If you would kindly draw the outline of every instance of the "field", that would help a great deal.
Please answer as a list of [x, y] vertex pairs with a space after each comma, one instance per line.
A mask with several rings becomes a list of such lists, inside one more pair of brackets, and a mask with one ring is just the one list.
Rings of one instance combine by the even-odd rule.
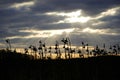
[[81, 58], [69, 59], [65, 59], [47, 60], [35, 60], [30, 56], [25, 55], [18, 53], [11, 52], [9, 53], [1, 52], [0, 55], [0, 80], [118, 80], [120, 79], [119, 74], [120, 76], [120, 64], [119, 66], [120, 61], [120, 57], [118, 56], [99, 56], [87, 58]]

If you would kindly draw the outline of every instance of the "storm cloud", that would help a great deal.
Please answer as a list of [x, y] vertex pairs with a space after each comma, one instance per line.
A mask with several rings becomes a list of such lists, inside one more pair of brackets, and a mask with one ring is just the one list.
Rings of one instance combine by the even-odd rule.
[[[0, 47], [4, 47], [4, 40], [8, 38], [14, 41], [14, 46], [19, 47], [18, 43], [19, 44], [23, 45], [22, 44], [26, 43], [26, 45], [36, 43], [40, 40], [42, 40], [52, 44], [54, 43], [53, 41], [62, 39], [64, 37], [70, 37], [72, 42], [73, 42], [73, 45], [78, 45], [82, 44], [79, 42], [83, 41], [88, 42], [94, 45], [98, 43], [106, 42], [115, 43], [119, 43], [120, 41], [119, 39], [120, 35], [120, 24], [119, 26], [120, 20], [120, 1], [118, 0], [68, 0], [1, 0], [0, 3]], [[34, 30], [35, 31], [37, 32], [35, 34]], [[48, 35], [52, 35], [53, 36], [48, 36]], [[54, 39], [54, 40], [51, 39], [55, 38]], [[30, 41], [29, 42], [29, 43], [26, 42]], [[55, 33], [56, 30], [56, 35]]]

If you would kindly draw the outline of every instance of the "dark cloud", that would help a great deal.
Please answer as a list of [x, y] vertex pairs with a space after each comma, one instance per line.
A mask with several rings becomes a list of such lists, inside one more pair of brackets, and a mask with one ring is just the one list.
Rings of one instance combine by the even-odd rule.
[[0, 4], [3, 4], [1, 5], [6, 4], [18, 3], [30, 1], [34, 1], [32, 0], [0, 0]]
[[96, 0], [83, 0], [85, 1], [81, 0], [45, 0], [41, 2], [42, 1], [37, 0], [35, 6], [33, 7], [33, 11], [38, 11], [42, 12], [41, 11], [45, 12], [48, 11], [46, 12], [53, 11], [70, 11], [78, 9], [80, 9], [84, 10], [84, 12], [90, 15], [97, 14], [103, 11], [104, 11], [109, 8], [115, 7], [119, 5], [120, 5], [120, 1], [118, 0], [98, 0], [100, 1]]
[[117, 30], [120, 29], [120, 24], [119, 26], [120, 21], [120, 17], [119, 14], [117, 15], [104, 17], [98, 20], [104, 22], [103, 24], [94, 26], [93, 28], [100, 29], [110, 29], [115, 30], [113, 29]]
[[[74, 45], [78, 45], [82, 44], [79, 42], [84, 41], [90, 43], [90, 44], [101, 43], [101, 41], [110, 42], [119, 42], [120, 26], [119, 27], [120, 19], [120, 13], [119, 9], [116, 14], [112, 16], [109, 15], [96, 20], [92, 20], [86, 23], [62, 23], [58, 24], [56, 23], [60, 21], [66, 19], [66, 16], [48, 15], [47, 15], [44, 13], [51, 12], [69, 12], [77, 10], [82, 9], [83, 15], [86, 16], [90, 16], [91, 18], [95, 17], [99, 15], [103, 12], [107, 10], [115, 7], [120, 6], [120, 1], [118, 0], [0, 0], [0, 39], [5, 39], [6, 37], [19, 36], [27, 36], [33, 34], [33, 33], [18, 32], [21, 30], [27, 30], [31, 29], [40, 30], [55, 30], [71, 28], [78, 28], [78, 31], [76, 30], [70, 34], [71, 41], [72, 41]], [[78, 32], [81, 31], [85, 28], [89, 27], [93, 29], [109, 29], [107, 33], [116, 33], [117, 35], [97, 34], [83, 33]], [[35, 38], [30, 40], [28, 39], [13, 39], [13, 42], [17, 44], [20, 42], [22, 45], [22, 42], [28, 44], [36, 42], [38, 42], [39, 38]], [[36, 3], [31, 6], [27, 6], [29, 7], [23, 6], [18, 9], [14, 7], [10, 7], [16, 3], [30, 2], [28, 1], [32, 1]], [[48, 42], [52, 41], [50, 42], [53, 44], [56, 39], [59, 40], [67, 35], [68, 34], [64, 33], [61, 35], [53, 36], [46, 40]], [[92, 24], [97, 22], [101, 22], [101, 21], [105, 23], [103, 24], [93, 26]], [[44, 40], [47, 38], [42, 38], [44, 42]], [[0, 40], [0, 44], [2, 41], [3, 40]], [[54, 36], [54, 40], [52, 40], [53, 38]]]

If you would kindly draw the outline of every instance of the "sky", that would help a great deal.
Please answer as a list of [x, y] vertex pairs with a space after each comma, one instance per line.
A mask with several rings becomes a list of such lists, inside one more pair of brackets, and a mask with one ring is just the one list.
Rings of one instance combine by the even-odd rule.
[[[13, 48], [14, 47], [27, 47], [30, 45], [38, 45], [38, 42], [41, 40], [47, 44], [50, 45], [54, 45], [54, 44], [56, 40], [60, 41], [62, 38], [69, 37], [73, 45], [80, 46], [82, 41], [83, 42], [87, 43], [90, 45], [101, 45], [105, 43], [108, 45], [115, 44], [119, 44], [120, 42], [120, 0], [0, 0], [0, 47], [6, 47], [5, 39], [10, 39]], [[62, 44], [61, 42], [58, 43]]]

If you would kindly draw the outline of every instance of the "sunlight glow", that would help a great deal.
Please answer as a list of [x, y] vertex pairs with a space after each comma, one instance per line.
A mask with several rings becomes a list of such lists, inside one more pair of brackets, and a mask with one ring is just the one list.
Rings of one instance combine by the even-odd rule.
[[34, 3], [33, 1], [29, 1], [29, 2], [17, 3], [16, 3], [12, 5], [11, 4], [11, 8], [21, 9], [19, 8], [23, 7], [29, 7], [35, 4]]
[[95, 23], [91, 24], [94, 26], [100, 25], [106, 23], [102, 21], [100, 21]]
[[56, 35], [60, 35], [64, 32], [69, 33], [73, 31], [75, 29], [73, 28], [69, 28], [71, 29], [66, 29], [54, 30], [21, 30], [18, 32], [25, 32], [32, 33], [36, 33], [40, 35], [44, 35], [42, 36], [45, 37]]
[[49, 12], [45, 14], [47, 15], [51, 15], [64, 16], [66, 18], [63, 20], [61, 20], [57, 22], [53, 23], [53, 24], [66, 23], [75, 23], [80, 22], [81, 23], [85, 23], [91, 19], [91, 18], [87, 16], [87, 17], [82, 16], [82, 10], [79, 10], [71, 12], [64, 13], [66, 12]]
[[112, 33], [111, 34], [110, 29], [96, 29], [86, 28], [84, 29], [80, 32], [87, 33], [91, 33], [98, 34], [111, 35], [120, 35], [116, 33]]
[[116, 11], [120, 9], [120, 7], [116, 7], [114, 8], [106, 10], [108, 11], [103, 12], [94, 19], [98, 19], [106, 16], [112, 16], [116, 14], [118, 12]]
[[2, 43], [0, 43], [0, 47], [4, 47], [5, 45]]
[[70, 29], [66, 29], [54, 30], [21, 30], [18, 32], [23, 32], [30, 33], [32, 35], [24, 36], [18, 36], [6, 37], [6, 39], [10, 39], [21, 38], [34, 38], [45, 37], [49, 37], [57, 35], [62, 35], [64, 32], [68, 34], [74, 30], [74, 28], [68, 28]]
[[95, 33], [104, 33], [104, 31], [97, 29], [86, 28], [82, 30], [82, 32]]
[[71, 23], [79, 22], [84, 23], [86, 23], [89, 19], [90, 21], [90, 17], [71, 17], [64, 20], [67, 21]]
[[63, 12], [52, 12], [44, 13], [47, 15], [52, 15], [63, 16], [72, 17], [70, 16], [75, 17], [82, 15], [81, 14], [81, 10], [76, 10], [78, 11], [70, 12], [65, 12], [67, 13]]

